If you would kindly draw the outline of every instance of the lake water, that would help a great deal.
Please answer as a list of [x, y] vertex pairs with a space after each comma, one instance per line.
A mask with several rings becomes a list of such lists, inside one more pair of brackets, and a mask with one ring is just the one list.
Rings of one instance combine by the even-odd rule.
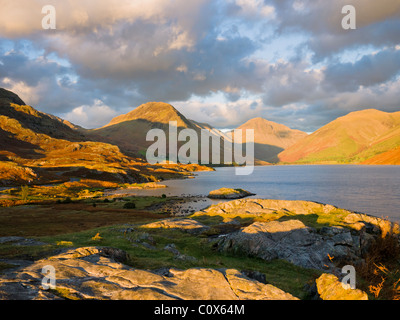
[[[256, 194], [253, 198], [296, 200], [309, 200], [334, 205], [341, 208], [365, 213], [379, 217], [386, 217], [393, 221], [400, 222], [400, 166], [371, 166], [349, 165], [288, 165], [286, 166], [272, 166], [256, 167], [251, 175], [245, 176], [235, 176], [235, 168], [217, 168], [215, 172], [198, 172], [195, 179], [173, 180], [162, 182], [169, 188], [154, 190], [135, 190], [129, 191], [139, 195], [160, 195], [164, 193], [172, 196], [193, 195], [206, 196], [210, 191], [224, 187], [233, 188], [241, 188]], [[207, 205], [218, 202], [218, 200], [206, 200], [202, 205]]]

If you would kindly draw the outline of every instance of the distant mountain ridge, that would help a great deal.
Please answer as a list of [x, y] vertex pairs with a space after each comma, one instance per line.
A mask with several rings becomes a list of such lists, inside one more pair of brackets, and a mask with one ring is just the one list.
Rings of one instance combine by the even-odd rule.
[[[128, 154], [145, 156], [147, 148], [155, 142], [150, 141], [146, 141], [146, 136], [150, 129], [161, 129], [166, 133], [167, 143], [168, 141], [169, 122], [173, 121], [177, 123], [178, 130], [185, 129], [192, 129], [201, 137], [201, 130], [208, 130], [211, 134], [220, 139], [229, 139], [225, 134], [207, 124], [204, 124], [188, 119], [171, 105], [163, 102], [149, 102], [139, 106], [130, 112], [116, 117], [110, 121], [110, 123], [101, 128], [90, 130], [90, 134], [93, 138], [117, 145]], [[186, 142], [179, 142], [178, 147], [184, 144]]]
[[359, 111], [352, 112], [329, 123], [313, 133], [285, 150], [278, 155], [281, 162], [294, 163], [350, 163], [373, 164], [400, 164], [400, 112], [389, 113], [373, 109], [368, 109]]
[[[223, 152], [222, 148], [224, 139], [230, 142], [235, 138], [232, 132], [224, 133], [217, 129], [207, 124], [201, 123], [188, 119], [171, 105], [163, 102], [150, 102], [141, 105], [127, 114], [118, 116], [111, 120], [110, 123], [103, 127], [98, 129], [91, 130], [92, 137], [120, 146], [124, 150], [129, 153], [136, 154], [144, 154], [146, 149], [152, 142], [146, 142], [146, 134], [150, 129], [157, 128], [168, 132], [168, 125], [170, 121], [176, 121], [179, 129], [194, 129], [200, 138], [200, 131], [206, 129], [215, 136], [220, 138], [221, 150], [221, 155]], [[278, 159], [277, 155], [287, 147], [291, 145], [307, 135], [307, 134], [298, 130], [293, 130], [283, 125], [279, 124], [260, 118], [255, 118], [238, 127], [238, 130], [253, 129], [255, 133], [255, 159], [258, 164], [276, 163]], [[224, 161], [221, 156], [221, 163]], [[245, 133], [242, 138], [245, 139]]]
[[[275, 163], [279, 162], [278, 155], [280, 152], [307, 136], [307, 133], [297, 130], [292, 129], [282, 124], [279, 124], [259, 117], [257, 118], [253, 118], [237, 128], [237, 130], [243, 130], [242, 133], [243, 141], [246, 142], [245, 130], [250, 129], [254, 130], [255, 158], [265, 162]], [[234, 138], [233, 132], [231, 132], [232, 137]]]
[[[129, 182], [144, 182], [152, 178], [154, 168], [149, 167], [142, 160], [131, 157], [123, 153], [118, 146], [93, 139], [84, 133], [86, 131], [60, 118], [38, 111], [32, 107], [27, 105], [15, 94], [2, 88], [0, 94], [0, 186], [5, 186], [30, 183], [35, 184], [54, 183], [83, 178], [124, 183]], [[183, 172], [187, 169], [180, 166], [171, 169], [171, 173]]]
[[[161, 129], [167, 133], [170, 121], [176, 121], [179, 129], [192, 129], [200, 136], [202, 130], [206, 130], [220, 140], [222, 156], [223, 140], [230, 142], [236, 138], [232, 132], [224, 133], [214, 127], [187, 118], [170, 104], [162, 102], [149, 102], [111, 120], [106, 126], [96, 129], [88, 129], [82, 128], [58, 117], [41, 112], [28, 105], [13, 92], [0, 88], [0, 185], [7, 185], [20, 182], [46, 183], [69, 179], [74, 177], [99, 178], [111, 181], [136, 181], [141, 179], [142, 174], [147, 175], [160, 170], [148, 166], [145, 161], [146, 149], [155, 142], [146, 141], [147, 132], [152, 129]], [[373, 109], [368, 109], [350, 113], [331, 122], [309, 135], [301, 131], [261, 118], [251, 119], [236, 129], [243, 130], [254, 129], [255, 157], [256, 164], [342, 164], [346, 163], [359, 164], [400, 164], [400, 111], [389, 113]], [[178, 142], [178, 147], [187, 142]], [[175, 170], [186, 170], [181, 167]]]

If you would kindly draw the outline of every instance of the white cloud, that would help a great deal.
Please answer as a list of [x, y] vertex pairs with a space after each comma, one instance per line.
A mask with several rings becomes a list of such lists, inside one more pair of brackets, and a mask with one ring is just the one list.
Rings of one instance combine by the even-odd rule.
[[263, 0], [235, 0], [234, 3], [239, 7], [241, 12], [240, 13], [246, 16], [259, 17], [259, 16], [264, 17], [272, 17], [274, 16], [275, 10], [273, 6], [265, 4]]
[[27, 84], [22, 81], [14, 81], [14, 80], [7, 77], [4, 77], [6, 78], [1, 79], [0, 83], [1, 83], [0, 87], [3, 87], [17, 94], [24, 102], [28, 104], [33, 105], [39, 102], [40, 100], [40, 96], [38, 93], [38, 88], [29, 86]]
[[[270, 120], [281, 120], [299, 114], [299, 121], [309, 126], [308, 118], [316, 126], [330, 118], [337, 102], [342, 112], [352, 111], [360, 105], [372, 105], [388, 110], [392, 108], [395, 97], [394, 80], [399, 75], [393, 62], [399, 60], [378, 59], [385, 46], [399, 52], [398, 32], [400, 23], [400, 2], [396, 0], [349, 0], [331, 0], [111, 0], [75, 0], [55, 1], [57, 14], [57, 31], [41, 30], [41, 9], [49, 0], [0, 0], [0, 85], [17, 92], [28, 103], [43, 111], [66, 117], [70, 121], [85, 127], [98, 127], [108, 122], [113, 116], [147, 101], [163, 101], [173, 103], [185, 115], [196, 120], [227, 128], [240, 124], [254, 116], [274, 117]], [[358, 26], [357, 31], [344, 33], [340, 26], [341, 8], [343, 3], [356, 5]], [[360, 63], [366, 55], [371, 55], [369, 64]], [[371, 54], [371, 47], [376, 51], [376, 55]], [[24, 47], [24, 41], [32, 44]]]
[[176, 108], [188, 118], [203, 123], [207, 123], [219, 128], [236, 127], [239, 125], [252, 118], [260, 116], [262, 109], [262, 102], [260, 98], [254, 97], [247, 99], [242, 99], [232, 102], [227, 101], [219, 94], [214, 94], [215, 99], [201, 99], [197, 97], [193, 97], [187, 101], [181, 102], [183, 101], [172, 102], [172, 105]]
[[118, 115], [116, 111], [106, 105], [100, 100], [95, 100], [93, 105], [85, 105], [74, 108], [71, 112], [64, 114], [63, 118], [73, 123], [89, 129], [93, 128], [97, 128], [101, 127], [105, 125], [114, 117]]

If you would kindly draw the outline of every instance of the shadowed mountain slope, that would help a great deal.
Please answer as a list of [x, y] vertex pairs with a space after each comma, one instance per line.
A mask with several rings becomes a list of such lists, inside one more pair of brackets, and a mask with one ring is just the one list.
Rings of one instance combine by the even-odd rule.
[[[277, 163], [279, 160], [277, 156], [280, 152], [307, 136], [307, 133], [298, 130], [294, 130], [284, 125], [280, 124], [261, 118], [253, 118], [237, 128], [237, 130], [242, 130], [242, 137], [244, 142], [246, 142], [246, 129], [254, 129], [255, 157], [256, 159], [272, 163]], [[230, 133], [232, 136], [233, 132]]]
[[[4, 89], [0, 89], [0, 185], [5, 186], [30, 183], [37, 184], [62, 182], [81, 178], [120, 182], [138, 182], [147, 181], [154, 170], [160, 168], [152, 168], [142, 160], [133, 158], [125, 154], [115, 145], [97, 141], [87, 136], [76, 126], [57, 117], [43, 113], [26, 104], [15, 94]], [[170, 171], [181, 172], [183, 168], [174, 168]]]

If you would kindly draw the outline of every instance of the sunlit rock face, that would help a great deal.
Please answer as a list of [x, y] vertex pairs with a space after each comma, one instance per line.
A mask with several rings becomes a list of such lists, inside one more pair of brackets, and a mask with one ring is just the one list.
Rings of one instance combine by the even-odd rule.
[[[186, 270], [169, 269], [168, 272], [153, 272], [135, 269], [117, 261], [125, 259], [124, 252], [118, 249], [90, 247], [68, 250], [58, 255], [35, 262], [28, 266], [18, 268], [4, 274], [0, 278], [0, 299], [32, 300], [65, 299], [101, 299], [124, 300], [243, 300], [249, 299], [256, 300], [292, 300], [296, 298], [278, 288], [249, 278], [237, 270], [231, 269], [224, 269], [218, 270], [206, 268], [194, 268]], [[54, 289], [44, 290], [42, 281], [45, 275], [41, 272], [46, 265], [54, 268], [56, 281]]]

